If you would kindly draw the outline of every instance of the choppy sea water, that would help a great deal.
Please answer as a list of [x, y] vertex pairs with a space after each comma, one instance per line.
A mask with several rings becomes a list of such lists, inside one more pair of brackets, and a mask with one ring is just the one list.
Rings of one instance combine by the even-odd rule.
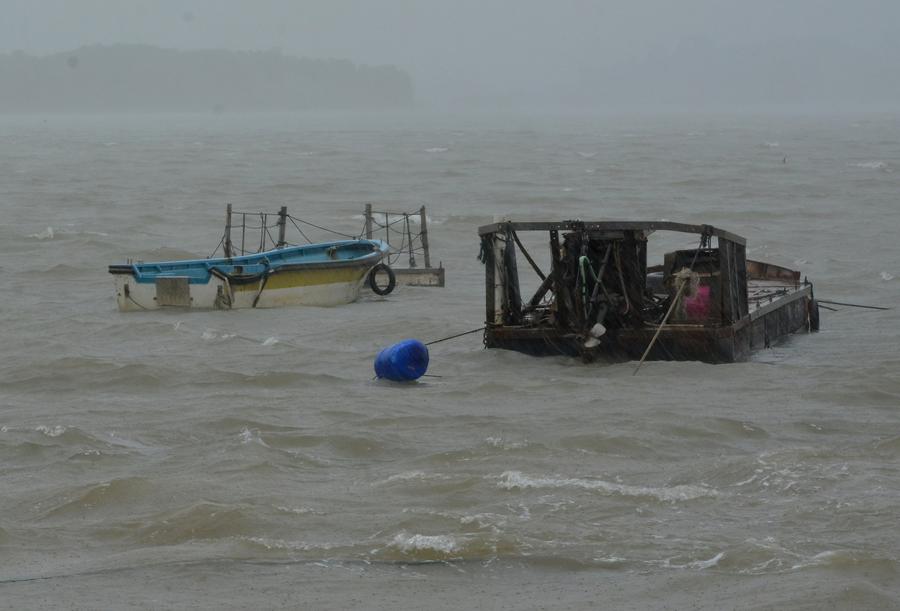
[[[476, 230], [499, 215], [519, 219], [661, 219], [715, 224], [749, 238], [749, 256], [802, 270], [820, 298], [897, 307], [900, 298], [900, 119], [888, 115], [695, 117], [241, 115], [0, 116], [0, 281], [4, 294], [0, 374], [0, 607], [9, 608], [689, 608], [900, 608], [900, 313], [853, 309], [823, 310], [820, 334], [799, 334], [741, 364], [649, 363], [634, 377], [632, 364], [607, 365], [484, 350], [477, 334], [432, 346], [430, 377], [407, 387], [372, 380], [372, 360], [379, 349], [407, 336], [430, 340], [483, 325], [484, 287]], [[428, 205], [433, 258], [447, 267], [447, 288], [407, 288], [342, 307], [214, 312], [117, 312], [108, 263], [210, 254], [220, 239], [227, 201], [245, 210], [288, 208], [293, 214], [342, 231], [359, 231], [363, 203], [402, 211]]]

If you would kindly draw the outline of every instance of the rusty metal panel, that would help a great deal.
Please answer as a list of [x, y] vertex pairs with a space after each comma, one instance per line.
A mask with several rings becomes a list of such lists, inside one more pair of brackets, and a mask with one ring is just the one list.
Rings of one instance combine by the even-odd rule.
[[191, 306], [190, 286], [188, 277], [172, 276], [174, 277], [157, 277], [155, 282], [156, 290], [156, 300], [158, 306], [187, 307]]
[[558, 222], [505, 222], [495, 223], [479, 227], [479, 235], [484, 235], [506, 231], [507, 227], [511, 227], [515, 231], [570, 231], [574, 230], [601, 231], [669, 231], [710, 235], [744, 245], [747, 241], [742, 237], [709, 225], [700, 225], [679, 223], [667, 221], [603, 221], [591, 222], [571, 220]]

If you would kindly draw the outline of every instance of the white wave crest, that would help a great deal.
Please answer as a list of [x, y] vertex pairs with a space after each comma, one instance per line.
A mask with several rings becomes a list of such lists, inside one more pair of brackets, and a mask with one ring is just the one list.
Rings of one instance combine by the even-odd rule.
[[411, 534], [404, 532], [400, 532], [393, 538], [392, 545], [403, 552], [432, 551], [448, 554], [459, 552], [462, 547], [456, 538], [449, 535], [433, 535]]
[[50, 225], [44, 230], [35, 234], [31, 234], [27, 237], [34, 238], [40, 240], [53, 239], [55, 235], [54, 229]]
[[713, 557], [707, 560], [700, 560], [689, 563], [689, 568], [702, 569], [700, 570], [710, 568], [717, 565], [725, 556], [725, 552], [721, 552]]
[[310, 551], [328, 551], [340, 547], [340, 544], [322, 543], [318, 543], [314, 544], [302, 542], [293, 542], [265, 537], [256, 536], [252, 537], [243, 536], [237, 538], [263, 547], [269, 550], [281, 550], [305, 552]]
[[49, 437], [57, 437], [65, 433], [67, 429], [65, 426], [61, 426], [49, 427], [42, 425], [38, 425], [40, 426], [35, 427], [35, 431], [39, 432]]
[[433, 147], [425, 149], [425, 152], [430, 153], [443, 153], [449, 151], [449, 147]]
[[829, 550], [814, 555], [792, 566], [791, 565], [791, 570], [796, 570], [811, 567], [828, 565], [833, 560], [839, 557], [838, 551]]
[[878, 170], [890, 173], [892, 170], [886, 162], [882, 161], [866, 161], [853, 164], [853, 167], [864, 169]]
[[201, 335], [201, 339], [208, 341], [211, 341], [219, 339], [222, 340], [228, 340], [236, 337], [236, 334], [230, 333], [219, 333], [212, 329], [206, 329]]
[[308, 506], [293, 507], [283, 506], [276, 506], [275, 509], [281, 512], [298, 515], [325, 515], [325, 512], [317, 510]]
[[701, 570], [710, 568], [716, 566], [725, 556], [725, 552], [721, 552], [706, 560], [697, 560], [681, 564], [672, 564], [670, 558], [663, 561], [662, 566], [667, 568], [682, 569], [694, 569]]
[[449, 479], [448, 475], [437, 473], [427, 473], [423, 471], [407, 471], [392, 475], [383, 480], [374, 483], [373, 485], [382, 485], [401, 482], [426, 481], [443, 481]]
[[594, 480], [578, 478], [529, 477], [517, 471], [507, 471], [500, 475], [499, 487], [507, 489], [544, 488], [578, 488], [628, 496], [650, 496], [668, 502], [692, 500], [698, 498], [719, 496], [717, 491], [701, 485], [680, 485], [669, 487], [656, 487], [636, 486], [614, 483], [601, 480]]
[[528, 441], [514, 442], [508, 441], [499, 436], [491, 436], [484, 439], [485, 443], [492, 447], [503, 450], [518, 449], [524, 448], [528, 446]]
[[262, 440], [260, 432], [258, 429], [251, 430], [245, 427], [238, 433], [238, 437], [242, 445], [253, 444], [257, 444], [267, 448], [270, 447]]
[[894, 280], [895, 276], [885, 271], [880, 272], [880, 277], [882, 281], [889, 281]]

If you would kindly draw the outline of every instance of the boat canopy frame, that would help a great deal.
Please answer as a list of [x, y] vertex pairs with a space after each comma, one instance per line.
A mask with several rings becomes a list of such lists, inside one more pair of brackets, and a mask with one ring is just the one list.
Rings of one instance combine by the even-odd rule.
[[[649, 271], [663, 271], [664, 266], [646, 267], [646, 241], [650, 234], [658, 231], [677, 232], [697, 235], [700, 239], [697, 249], [672, 253], [681, 257], [667, 258], [666, 265], [671, 266], [686, 253], [691, 255], [705, 251], [713, 253], [721, 294], [721, 304], [715, 321], [710, 321], [710, 325], [723, 326], [735, 324], [748, 316], [746, 241], [744, 237], [707, 224], [690, 224], [665, 221], [594, 221], [566, 220], [557, 222], [504, 221], [482, 226], [478, 231], [482, 241], [480, 257], [486, 266], [486, 324], [488, 328], [523, 326], [525, 313], [537, 307], [548, 293], [553, 293], [556, 312], [555, 325], [559, 331], [579, 332], [578, 304], [567, 298], [562, 276], [563, 260], [567, 255], [565, 247], [561, 245], [560, 235], [579, 234], [589, 240], [618, 240], [633, 246], [636, 259], [634, 272], [645, 279]], [[548, 232], [551, 255], [549, 274], [543, 272], [519, 240], [518, 232]], [[520, 294], [516, 253], [518, 249], [542, 281], [534, 296], [524, 303]], [[717, 238], [717, 249], [709, 249], [712, 236]], [[659, 321], [643, 321], [652, 324]], [[678, 270], [665, 270], [670, 273]]]

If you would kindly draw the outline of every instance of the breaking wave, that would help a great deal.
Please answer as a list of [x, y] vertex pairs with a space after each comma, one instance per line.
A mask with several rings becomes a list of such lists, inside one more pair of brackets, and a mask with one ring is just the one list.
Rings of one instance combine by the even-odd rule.
[[574, 488], [602, 492], [630, 497], [651, 497], [666, 502], [686, 501], [701, 498], [717, 497], [719, 493], [715, 490], [701, 485], [678, 485], [670, 487], [652, 487], [628, 485], [592, 479], [574, 478], [530, 477], [525, 475], [518, 471], [505, 471], [499, 478], [498, 486], [508, 490], [534, 488]]

